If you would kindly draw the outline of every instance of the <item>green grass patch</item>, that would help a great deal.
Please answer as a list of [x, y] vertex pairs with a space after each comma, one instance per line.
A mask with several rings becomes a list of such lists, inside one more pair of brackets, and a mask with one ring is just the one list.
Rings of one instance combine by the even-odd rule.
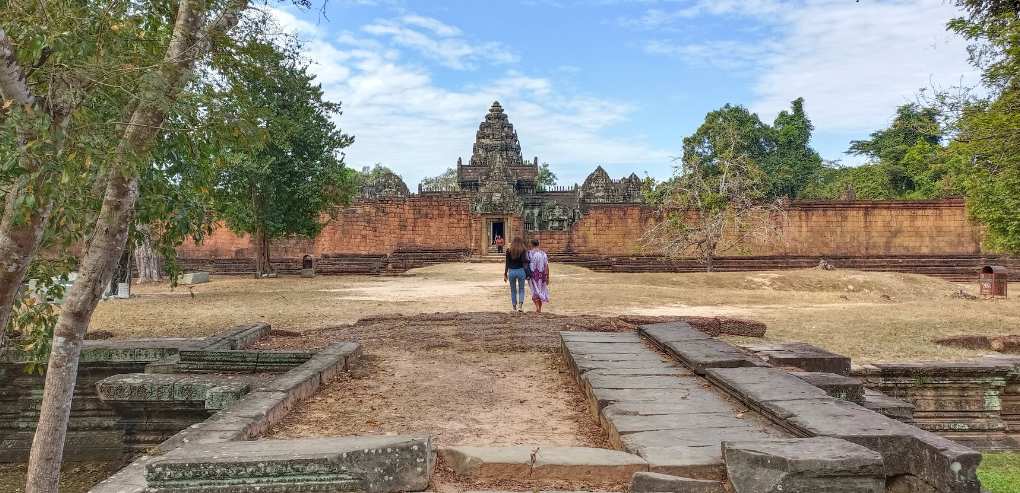
[[978, 475], [984, 489], [992, 493], [1020, 493], [1020, 453], [984, 453], [982, 461], [978, 471]]

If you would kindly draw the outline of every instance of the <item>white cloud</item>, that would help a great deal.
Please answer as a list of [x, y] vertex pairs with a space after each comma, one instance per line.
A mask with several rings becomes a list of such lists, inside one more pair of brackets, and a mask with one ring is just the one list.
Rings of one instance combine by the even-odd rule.
[[362, 27], [363, 31], [371, 35], [388, 38], [398, 46], [412, 49], [431, 59], [438, 61], [446, 67], [461, 70], [474, 68], [477, 62], [502, 63], [515, 63], [519, 58], [502, 44], [493, 42], [473, 43], [462, 37], [459, 29], [432, 18], [415, 15], [405, 15], [397, 19], [381, 19]]
[[[582, 179], [598, 164], [656, 165], [668, 164], [670, 153], [643, 142], [641, 138], [608, 136], [611, 127], [626, 120], [633, 109], [625, 103], [564, 92], [551, 78], [533, 76], [518, 70], [498, 70], [493, 78], [462, 87], [442, 87], [434, 81], [428, 68], [419, 61], [405, 60], [405, 53], [388, 44], [424, 53], [432, 47], [428, 43], [453, 39], [463, 43], [459, 28], [431, 19], [407, 15], [395, 21], [374, 22], [357, 33], [317, 34], [306, 40], [312, 67], [329, 99], [343, 102], [343, 115], [337, 122], [343, 130], [355, 136], [355, 142], [346, 152], [348, 164], [357, 167], [380, 162], [396, 170], [413, 189], [424, 176], [435, 175], [456, 164], [457, 156], [469, 158], [476, 131], [493, 100], [500, 100], [517, 130], [527, 160], [536, 155], [552, 165], [563, 183]], [[436, 56], [440, 64], [499, 63], [495, 60], [476, 56], [472, 50], [456, 51], [461, 58]], [[399, 38], [414, 26], [423, 37]]]
[[968, 62], [965, 41], [945, 30], [945, 23], [959, 13], [953, 7], [939, 0], [913, 0], [884, 3], [851, 3], [835, 1], [814, 2], [801, 9], [793, 9], [783, 16], [787, 27], [775, 51], [764, 59], [761, 72], [753, 89], [757, 99], [751, 107], [765, 114], [775, 114], [796, 97], [804, 96], [816, 126], [831, 131], [869, 131], [886, 125], [896, 106], [915, 100], [918, 90], [933, 86], [946, 87], [963, 83], [976, 84], [979, 79], [978, 73]]
[[[722, 69], [750, 73], [753, 79], [751, 108], [768, 120], [798, 97], [804, 97], [810, 115], [820, 132], [867, 132], [886, 125], [896, 106], [914, 101], [919, 89], [978, 83], [978, 74], [968, 63], [965, 41], [945, 29], [945, 23], [959, 12], [942, 0], [894, 0], [883, 2], [852, 2], [844, 0], [810, 0], [781, 3], [766, 0], [753, 2], [743, 11], [738, 2], [727, 1], [697, 4], [697, 15], [756, 15], [755, 20], [767, 28], [761, 33], [726, 39], [682, 43], [665, 40], [650, 40], [643, 45], [644, 52], [679, 57], [692, 62], [711, 64]], [[676, 17], [687, 9], [672, 12]]]

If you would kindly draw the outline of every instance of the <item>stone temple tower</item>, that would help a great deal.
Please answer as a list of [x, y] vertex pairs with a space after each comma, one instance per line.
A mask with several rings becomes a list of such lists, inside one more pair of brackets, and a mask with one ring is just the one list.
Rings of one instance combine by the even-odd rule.
[[458, 180], [462, 190], [479, 191], [489, 180], [502, 183], [508, 182], [514, 189], [516, 193], [527, 193], [533, 191], [538, 170], [537, 158], [532, 162], [524, 161], [518, 136], [499, 102], [495, 101], [479, 126], [468, 165], [464, 165], [462, 160], [458, 159]]

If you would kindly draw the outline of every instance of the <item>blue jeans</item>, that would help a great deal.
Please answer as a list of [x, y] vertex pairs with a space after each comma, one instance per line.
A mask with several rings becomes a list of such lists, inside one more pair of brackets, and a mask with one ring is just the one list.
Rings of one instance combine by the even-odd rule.
[[525, 282], [526, 276], [525, 271], [522, 267], [521, 269], [510, 269], [508, 272], [508, 278], [510, 287], [511, 299], [513, 306], [516, 307], [518, 302], [523, 304], [525, 300]]

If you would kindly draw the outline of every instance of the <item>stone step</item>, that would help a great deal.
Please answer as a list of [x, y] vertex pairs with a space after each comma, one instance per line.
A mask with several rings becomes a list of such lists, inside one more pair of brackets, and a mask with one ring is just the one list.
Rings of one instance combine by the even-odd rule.
[[453, 446], [439, 448], [439, 455], [447, 466], [451, 468], [457, 476], [472, 480], [507, 481], [570, 481], [590, 483], [616, 483], [627, 482], [635, 472], [648, 470], [648, 463], [639, 456], [615, 450], [581, 447], [512, 446]]
[[147, 464], [145, 474], [149, 493], [165, 493], [188, 491], [216, 492], [251, 491], [295, 491], [310, 492], [363, 491], [367, 493], [392, 493], [404, 491], [421, 491], [428, 487], [434, 465], [431, 437], [387, 436], [383, 437], [339, 437], [280, 440], [234, 441], [177, 449]]

